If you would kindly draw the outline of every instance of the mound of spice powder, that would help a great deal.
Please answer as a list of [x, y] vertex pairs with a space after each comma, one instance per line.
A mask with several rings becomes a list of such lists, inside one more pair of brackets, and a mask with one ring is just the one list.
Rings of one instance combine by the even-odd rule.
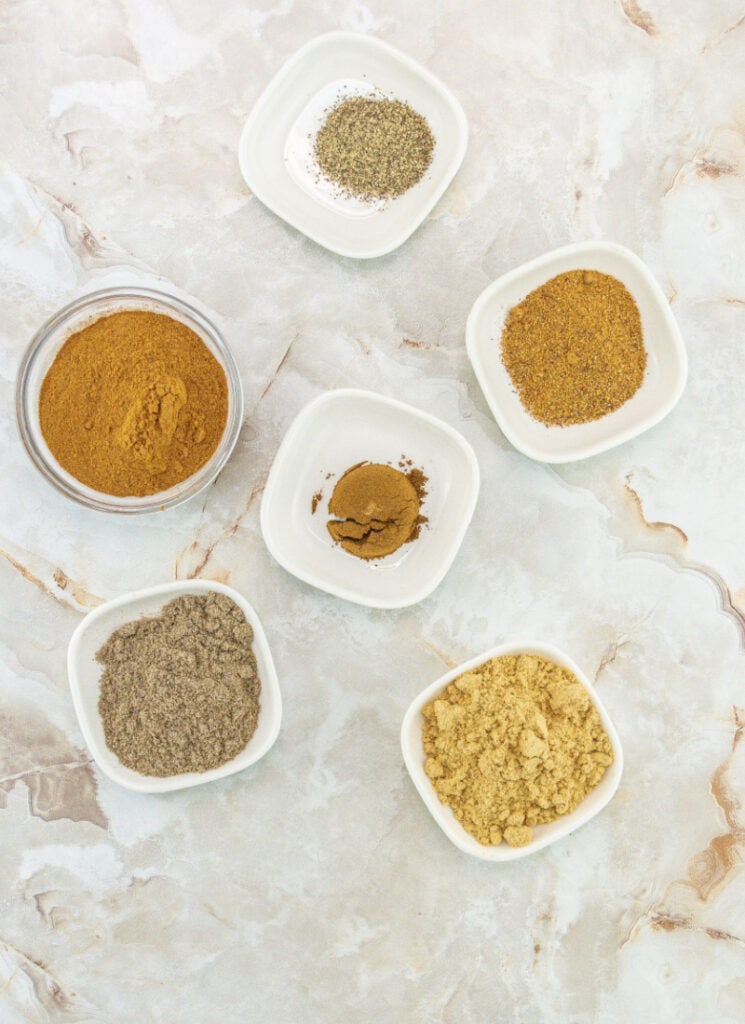
[[431, 163], [435, 145], [435, 138], [425, 118], [405, 102], [376, 96], [352, 96], [342, 100], [329, 111], [315, 138], [314, 155], [322, 173], [336, 185], [342, 193], [366, 201], [395, 198], [402, 195], [421, 180]]
[[144, 496], [163, 491], [186, 479], [209, 460], [221, 440], [227, 419], [228, 391], [225, 370], [200, 337], [186, 325], [166, 315], [139, 310], [126, 310], [102, 317], [66, 339], [42, 382], [39, 401], [40, 428], [50, 451], [62, 467], [82, 483], [98, 491], [115, 496]]
[[260, 682], [252, 646], [253, 632], [240, 608], [225, 594], [180, 596], [166, 605], [158, 615], [133, 621], [117, 629], [95, 655], [105, 668], [100, 683], [99, 709], [107, 745], [124, 765], [142, 774], [160, 777], [215, 769], [239, 754], [255, 733], [260, 707]]
[[523, 846], [532, 841], [532, 828], [571, 813], [600, 782], [613, 759], [613, 748], [587, 690], [568, 669], [535, 655], [497, 657], [455, 679], [424, 708], [423, 746], [426, 757], [424, 768], [441, 802], [450, 807], [464, 828], [482, 845], [499, 845], [503, 840], [513, 846]]
[[[374, 463], [362, 463], [348, 469], [337, 482], [329, 502], [329, 513], [334, 517], [327, 522], [327, 528], [332, 538], [351, 554], [366, 560], [384, 557], [396, 551], [404, 544], [416, 539], [426, 518], [420, 514], [421, 502], [426, 494], [427, 478], [421, 470], [413, 468], [403, 472], [389, 465]], [[314, 509], [318, 506], [317, 495], [313, 495]]]
[[618, 409], [636, 393], [643, 381], [647, 359], [638, 307], [630, 292], [614, 277], [591, 270], [575, 270], [556, 276], [532, 292], [508, 313], [501, 337], [502, 360], [524, 407], [537, 420], [550, 426], [566, 426], [596, 420]]

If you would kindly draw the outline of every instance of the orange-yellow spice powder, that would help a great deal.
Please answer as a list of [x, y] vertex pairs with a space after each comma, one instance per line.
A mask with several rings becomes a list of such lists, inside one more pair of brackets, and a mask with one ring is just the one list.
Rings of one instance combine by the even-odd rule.
[[82, 483], [98, 491], [115, 496], [146, 496], [161, 492], [186, 479], [207, 462], [220, 442], [227, 421], [228, 389], [224, 368], [199, 336], [187, 326], [166, 315], [139, 310], [126, 310], [102, 317], [66, 339], [42, 382], [39, 401], [40, 428], [48, 447], [61, 466]]

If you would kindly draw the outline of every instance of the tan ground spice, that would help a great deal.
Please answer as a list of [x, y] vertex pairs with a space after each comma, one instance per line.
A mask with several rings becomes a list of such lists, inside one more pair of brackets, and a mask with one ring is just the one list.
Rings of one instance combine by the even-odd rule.
[[647, 360], [643, 341], [640, 314], [635, 300], [623, 284], [614, 277], [591, 270], [575, 270], [556, 276], [530, 294], [508, 312], [501, 339], [502, 360], [524, 407], [534, 418], [547, 425], [564, 426], [596, 420], [618, 409], [636, 393], [643, 381]]
[[219, 767], [242, 751], [255, 731], [260, 709], [260, 682], [252, 646], [253, 632], [240, 608], [225, 594], [211, 593], [204, 595], [186, 595], [169, 602], [156, 617], [144, 617], [118, 628], [95, 655], [104, 666], [99, 702], [106, 743], [124, 765], [140, 773], [160, 777], [189, 772], [202, 772]]
[[525, 846], [532, 840], [532, 826], [547, 823], [573, 811], [598, 783], [613, 760], [612, 745], [585, 687], [566, 669], [534, 654], [497, 657], [455, 679], [446, 689], [424, 707], [423, 743], [426, 759], [424, 768], [443, 804], [450, 806], [463, 827], [483, 845], [498, 845], [503, 839], [512, 846]]

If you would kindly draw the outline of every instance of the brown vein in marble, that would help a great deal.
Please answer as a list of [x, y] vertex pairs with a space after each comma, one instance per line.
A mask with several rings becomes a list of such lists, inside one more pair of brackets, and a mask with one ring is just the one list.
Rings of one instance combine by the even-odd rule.
[[680, 166], [674, 174], [662, 197], [664, 199], [682, 183], [691, 171], [699, 178], [717, 180], [723, 177], [743, 178], [742, 161], [736, 162], [731, 159], [719, 158], [710, 155], [712, 149], [718, 148], [716, 133], [706, 147], [695, 151], [693, 155]]
[[33, 237], [39, 231], [44, 219], [42, 215], [37, 221], [33, 228], [22, 238], [15, 243], [16, 247], [21, 247]]
[[424, 637], [407, 629], [406, 632], [414, 639], [429, 649], [433, 653], [446, 665], [448, 669], [452, 669], [456, 667], [457, 663], [448, 655], [443, 652], [430, 641]]
[[274, 371], [270, 376], [256, 403], [258, 405], [268, 393], [280, 374], [291, 352], [293, 346], [299, 338], [299, 332], [296, 331], [286, 348]]
[[72, 1008], [72, 1002], [75, 997], [75, 992], [66, 992], [58, 980], [41, 960], [32, 957], [21, 950], [6, 940], [0, 940], [10, 958], [17, 962], [16, 970], [11, 974], [6, 983], [7, 988], [16, 973], [21, 972], [26, 976], [42, 1009], [53, 1012]]
[[96, 798], [97, 785], [92, 768], [92, 759], [87, 759], [53, 763], [0, 778], [0, 809], [7, 807], [7, 796], [17, 782], [24, 782], [28, 788], [29, 808], [32, 815], [46, 821], [52, 821], [64, 819], [75, 821], [88, 821], [104, 829], [108, 828], [108, 822]]
[[[254, 486], [242, 510], [236, 518], [222, 530], [212, 542], [204, 548], [197, 540], [193, 541], [177, 555], [174, 572], [176, 580], [183, 579], [193, 579], [201, 576], [211, 559], [217, 547], [224, 541], [235, 535], [249, 512], [254, 502], [264, 489], [268, 473], [261, 481]], [[184, 562], [195, 558], [199, 559], [190, 570], [185, 572]], [[226, 582], [229, 578], [229, 572], [220, 571], [221, 582]]]
[[624, 485], [624, 489], [633, 507], [638, 524], [645, 530], [657, 534], [663, 544], [655, 551], [638, 553], [656, 554], [668, 559], [678, 569], [691, 572], [704, 578], [712, 584], [718, 593], [721, 610], [734, 622], [740, 635], [741, 645], [745, 649], [745, 613], [738, 608], [728, 585], [722, 576], [713, 568], [688, 559], [684, 553], [688, 538], [684, 531], [674, 524], [660, 521], [649, 521], [645, 516], [641, 499], [629, 482], [630, 478], [629, 474]]
[[694, 167], [697, 174], [703, 177], [710, 177], [716, 179], [724, 175], [738, 175], [738, 167], [731, 162], [722, 160], [718, 161], [707, 157], [702, 157], [694, 161]]
[[734, 791], [727, 784], [726, 775], [731, 765], [737, 748], [742, 739], [745, 726], [745, 709], [734, 706], [732, 710], [734, 729], [731, 747], [728, 755], [711, 776], [710, 790], [715, 802], [722, 812], [728, 828], [727, 832], [712, 839], [705, 850], [691, 858], [688, 865], [688, 878], [678, 883], [693, 888], [700, 900], [704, 902], [713, 894], [717, 893], [727, 882], [732, 871], [740, 865], [739, 848], [745, 840], [745, 826], [738, 821], [738, 813], [742, 807]]
[[53, 725], [35, 708], [30, 706], [27, 710], [0, 708], [0, 734], [5, 738], [0, 750], [0, 809], [6, 808], [10, 791], [18, 784], [26, 785], [30, 814], [45, 821], [62, 820], [87, 821], [105, 830], [109, 824], [98, 802], [96, 778], [90, 758], [70, 744], [62, 730]]
[[701, 51], [702, 54], [715, 47], [721, 42], [730, 34], [745, 24], [745, 14], [743, 14], [737, 21], [713, 40], [705, 44]]
[[60, 591], [69, 591], [70, 595], [75, 603], [68, 601], [7, 551], [0, 548], [0, 556], [4, 559], [24, 578], [36, 586], [42, 593], [51, 598], [64, 607], [74, 610], [80, 610], [80, 607], [91, 608], [101, 604], [104, 599], [87, 591], [82, 585], [70, 579], [61, 568], [56, 568], [52, 574], [54, 582]]
[[[31, 188], [43, 197], [45, 203], [59, 222], [68, 245], [77, 256], [84, 267], [91, 265], [120, 267], [124, 262], [141, 269], [147, 269], [144, 264], [119, 246], [111, 243], [103, 237], [99, 238], [81, 216], [75, 204], [64, 200], [36, 182], [27, 179]], [[128, 257], [125, 262], [122, 256]]]
[[729, 941], [745, 946], [745, 939], [728, 932], [710, 927], [695, 925], [690, 918], [680, 915], [670, 915], [662, 913], [654, 913], [650, 920], [650, 927], [668, 932], [681, 929], [703, 934], [714, 940]]
[[728, 831], [712, 838], [705, 849], [694, 855], [688, 860], [686, 876], [669, 884], [660, 903], [643, 914], [631, 927], [620, 948], [635, 940], [646, 924], [664, 931], [683, 929], [705, 933], [712, 938], [745, 945], [745, 939], [725, 931], [695, 924], [693, 918], [695, 908], [689, 914], [675, 913], [664, 908], [675, 889], [686, 889], [694, 893], [699, 905], [704, 904], [723, 890], [742, 866], [742, 849], [745, 844], [745, 822], [739, 821], [739, 813], [743, 809], [735, 789], [728, 784], [726, 777], [745, 731], [745, 708], [732, 707], [732, 717], [734, 728], [729, 752], [711, 776], [710, 791], [717, 806], [723, 813]]
[[27, 580], [32, 583], [46, 595], [56, 601], [64, 607], [72, 609], [74, 606], [57, 594], [46, 585], [43, 580], [38, 577], [12, 556], [5, 549], [0, 549], [0, 557], [4, 558], [9, 564]]
[[629, 641], [624, 639], [613, 641], [606, 649], [595, 672], [593, 680], [596, 684], [600, 676], [605, 669], [614, 662], [622, 648], [628, 645]]
[[703, 306], [723, 304], [728, 305], [741, 306], [745, 307], [745, 298], [733, 297], [723, 297], [719, 298], [712, 298], [697, 300], [691, 304], [695, 306]]
[[56, 568], [53, 573], [53, 578], [60, 590], [64, 591], [69, 589], [74, 600], [77, 604], [87, 608], [92, 608], [104, 603], [104, 599], [87, 591], [82, 585], [73, 580], [60, 568]]
[[425, 351], [438, 350], [440, 346], [425, 342], [404, 337], [400, 343], [400, 347], [408, 348], [412, 349]]
[[647, 529], [664, 531], [669, 530], [674, 532], [684, 545], [688, 543], [688, 538], [685, 532], [679, 527], [674, 524], [663, 521], [649, 521], [645, 516], [641, 500], [638, 494], [631, 486], [629, 482], [630, 478], [630, 473], [626, 478], [624, 486], [626, 492], [629, 496], [634, 504], [639, 521]]
[[650, 14], [642, 9], [636, 0], [621, 0], [621, 6], [624, 14], [631, 24], [637, 27], [650, 36], [655, 36], [658, 31]]

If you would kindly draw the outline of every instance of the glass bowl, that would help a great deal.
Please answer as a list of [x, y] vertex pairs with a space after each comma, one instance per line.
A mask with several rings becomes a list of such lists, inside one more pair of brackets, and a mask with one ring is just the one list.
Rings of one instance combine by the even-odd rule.
[[[182, 503], [203, 490], [223, 468], [236, 443], [243, 419], [243, 393], [237, 365], [223, 337], [214, 324], [201, 312], [186, 302], [168, 293], [145, 287], [113, 287], [88, 294], [65, 306], [39, 329], [26, 352], [18, 373], [16, 392], [16, 408], [21, 438], [32, 460], [47, 481], [68, 497], [91, 509], [100, 511], [133, 514], [164, 510]], [[58, 352], [70, 336], [89, 324], [109, 314], [132, 309], [164, 314], [186, 325], [199, 336], [224, 369], [228, 390], [228, 411], [223, 435], [211, 458], [188, 478], [166, 490], [142, 497], [109, 495], [87, 486], [63, 469], [49, 449], [41, 432], [38, 407], [41, 385]]]

